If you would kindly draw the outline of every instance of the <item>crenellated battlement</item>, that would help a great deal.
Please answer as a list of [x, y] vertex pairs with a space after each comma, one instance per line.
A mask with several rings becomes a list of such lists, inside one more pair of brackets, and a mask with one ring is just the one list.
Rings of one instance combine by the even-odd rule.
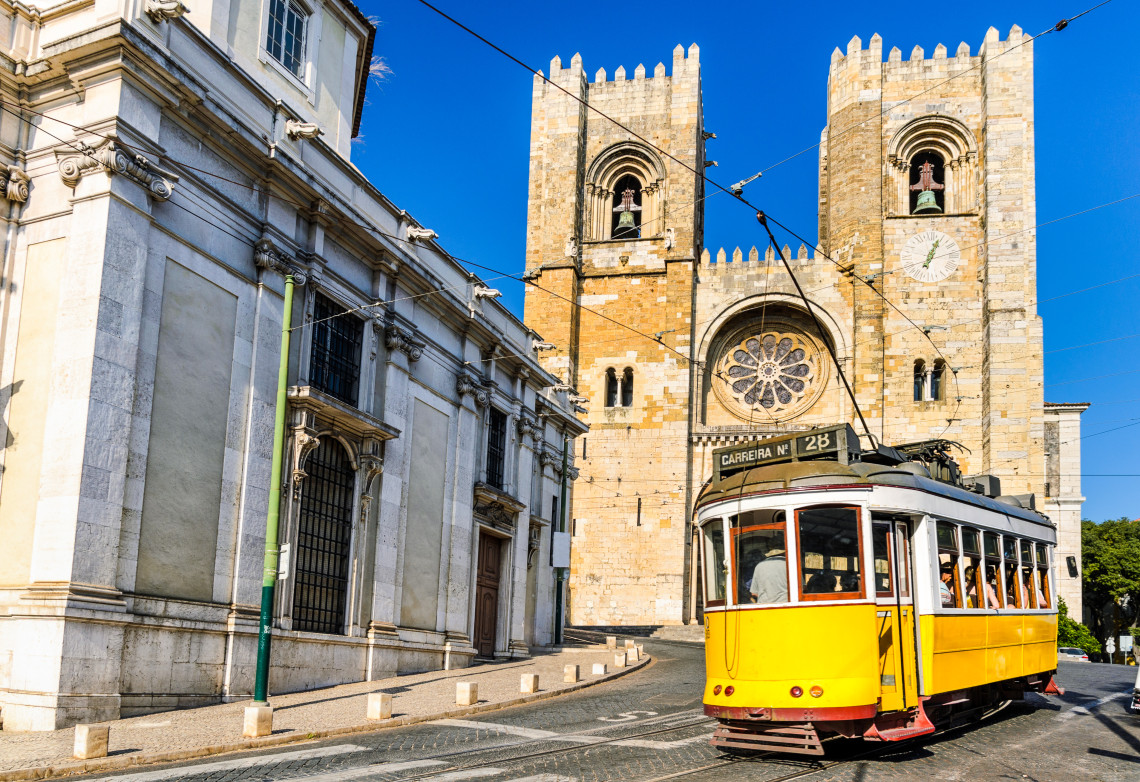
[[[660, 62], [655, 66], [652, 75], [647, 76], [646, 66], [638, 63], [630, 79], [624, 66], [618, 66], [611, 81], [605, 68], [600, 68], [594, 73], [591, 89], [605, 85], [626, 84], [631, 82], [658, 80], [699, 73], [699, 47], [694, 42], [687, 50], [679, 43], [673, 51], [672, 64], [672, 73], [668, 74], [664, 63]], [[550, 62], [550, 80], [557, 81], [575, 77], [584, 78], [584, 70], [580, 52], [572, 56], [569, 67], [563, 67], [561, 57], [556, 55]], [[543, 81], [543, 74], [540, 70], [535, 76], [536, 83]]]
[[[908, 58], [904, 60], [900, 49], [896, 46], [890, 49], [886, 62], [912, 68], [925, 68], [933, 64], [956, 60], [969, 63], [979, 57], [986, 58], [1006, 51], [1010, 46], [1023, 43], [1025, 36], [1021, 26], [1013, 25], [1007, 38], [1003, 40], [996, 28], [990, 26], [976, 56], [972, 57], [970, 46], [964, 41], [959, 44], [953, 57], [948, 56], [948, 49], [942, 42], [936, 46], [931, 57], [926, 57], [924, 49], [920, 46], [914, 46]], [[833, 50], [831, 57], [831, 72], [833, 76], [848, 68], [882, 63], [882, 37], [875, 33], [865, 49], [859, 36], [853, 36], [848, 43], [845, 52], [838, 47]]]
[[[746, 261], [742, 249], [738, 246], [731, 252], [731, 261], [725, 248], [720, 248], [715, 255], [715, 260], [708, 247], [701, 252], [701, 266], [715, 270], [717, 269], [729, 271], [740, 270], [742, 266], [752, 265], [775, 264], [775, 268], [782, 271], [784, 266], [777, 258], [775, 252], [771, 246], [766, 247], [762, 262], [756, 245], [749, 249]], [[820, 248], [810, 248], [801, 243], [794, 256], [789, 245], [785, 244], [782, 249], [782, 255], [792, 263], [802, 264], [824, 256]]]

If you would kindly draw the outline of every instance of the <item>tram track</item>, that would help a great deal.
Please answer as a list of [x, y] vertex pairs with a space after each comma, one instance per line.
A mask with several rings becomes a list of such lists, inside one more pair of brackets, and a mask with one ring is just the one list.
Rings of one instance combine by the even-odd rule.
[[[432, 767], [430, 771], [398, 778], [397, 782], [409, 782], [436, 777], [443, 774], [457, 774], [479, 769], [569, 753], [633, 741], [712, 724], [716, 721], [702, 716], [682, 723], [674, 723], [652, 730], [606, 738], [599, 737], [595, 740], [589, 738], [601, 731], [616, 727], [612, 725], [577, 732], [540, 737], [517, 742], [496, 745], [482, 749], [467, 749], [421, 757], [416, 760], [440, 760], [462, 755], [490, 753], [535, 744], [563, 741], [573, 741], [571, 745], [515, 755], [504, 758], [493, 758], [482, 762], [442, 767]], [[669, 721], [678, 715], [670, 714], [644, 721], [656, 723]], [[493, 723], [487, 723], [488, 731], [498, 727]], [[578, 741], [578, 736], [586, 740]]]

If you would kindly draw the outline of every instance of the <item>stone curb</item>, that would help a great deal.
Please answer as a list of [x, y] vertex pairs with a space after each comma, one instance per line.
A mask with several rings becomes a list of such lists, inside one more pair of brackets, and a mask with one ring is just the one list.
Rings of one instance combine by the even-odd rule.
[[172, 752], [155, 752], [119, 757], [112, 757], [0, 772], [0, 782], [15, 782], [23, 780], [39, 780], [81, 774], [122, 770], [147, 764], [175, 762], [257, 748], [264, 748], [438, 720], [464, 716], [556, 697], [609, 681], [641, 669], [653, 661], [652, 656], [646, 655], [639, 661], [601, 677], [554, 690], [530, 694], [504, 701], [474, 705], [429, 715], [414, 716], [410, 715], [339, 728], [307, 732], [295, 731], [284, 735], [259, 738]]

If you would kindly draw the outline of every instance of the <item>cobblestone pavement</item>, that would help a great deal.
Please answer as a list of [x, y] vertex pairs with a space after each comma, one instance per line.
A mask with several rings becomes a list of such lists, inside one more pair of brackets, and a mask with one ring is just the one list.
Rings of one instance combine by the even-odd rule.
[[[449, 714], [458, 716], [529, 696], [520, 693], [521, 674], [536, 673], [540, 681], [539, 697], [631, 671], [614, 668], [614, 652], [601, 646], [582, 646], [521, 660], [481, 665], [459, 670], [432, 672], [271, 697], [274, 709], [273, 736], [245, 741], [241, 738], [245, 701], [143, 716], [110, 722], [110, 758], [92, 762], [96, 768], [121, 768], [130, 763], [166, 756], [196, 757], [250, 745], [261, 746], [302, 741], [308, 736], [374, 729], [377, 725], [406, 723]], [[72, 759], [74, 729], [47, 732], [15, 733], [0, 731], [0, 779], [28, 778], [30, 769], [36, 769], [35, 776], [57, 776], [66, 772], [74, 773], [83, 762]], [[375, 691], [393, 694], [393, 721], [370, 723], [366, 718], [367, 695]], [[456, 682], [469, 680], [478, 684], [479, 705], [475, 708], [456, 706]], [[580, 685], [563, 682], [564, 665], [579, 664]], [[605, 663], [609, 669], [605, 677], [591, 674], [594, 663]]]
[[470, 716], [348, 736], [266, 752], [242, 753], [174, 766], [150, 767], [113, 776], [88, 776], [88, 780], [120, 779], [129, 782], [234, 782], [241, 780], [302, 780], [306, 782], [461, 782], [465, 780], [528, 782], [658, 782], [679, 777], [696, 782], [767, 782], [795, 777], [822, 782], [875, 782], [879, 780], [1010, 780], [1134, 782], [1140, 779], [1140, 718], [1126, 711], [1136, 668], [1061, 662], [1059, 678], [1067, 690], [1066, 696], [1030, 696], [1025, 704], [1014, 704], [983, 722], [898, 746], [857, 741], [830, 741], [824, 760], [767, 757], [731, 758], [707, 745], [713, 724], [704, 718], [699, 704], [703, 677], [703, 650], [699, 645], [647, 641], [655, 664], [631, 675], [552, 700]]

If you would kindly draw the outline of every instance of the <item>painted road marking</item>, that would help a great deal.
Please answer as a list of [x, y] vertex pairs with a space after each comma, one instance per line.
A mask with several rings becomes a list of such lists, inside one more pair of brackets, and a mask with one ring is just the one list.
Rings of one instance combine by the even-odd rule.
[[1085, 706], [1075, 706], [1068, 710], [1057, 715], [1057, 719], [1065, 720], [1077, 715], [1086, 715], [1090, 714], [1092, 710], [1096, 709], [1112, 701], [1127, 697], [1131, 695], [1132, 691], [1130, 691], [1114, 694], [1089, 703]]
[[433, 766], [446, 765], [445, 761], [425, 760], [414, 760], [412, 761], [399, 761], [376, 764], [350, 769], [345, 769], [309, 776], [295, 778], [304, 782], [344, 782], [350, 780], [356, 780], [408, 770], [420, 769]]
[[323, 748], [302, 750], [255, 757], [245, 757], [149, 772], [99, 777], [100, 780], [126, 780], [130, 782], [159, 782], [183, 776], [205, 774], [250, 768], [258, 766], [290, 761], [323, 758], [364, 751], [370, 749], [363, 746], [347, 744]]
[[618, 746], [661, 750], [674, 748], [708, 739], [708, 734], [674, 741], [665, 741], [634, 739], [609, 740], [601, 736], [576, 733], [566, 734], [499, 723], [452, 719], [433, 721], [433, 724], [478, 730], [493, 730], [512, 735], [533, 739], [585, 744], [595, 744], [606, 743]]
[[502, 768], [488, 767], [486, 768], [475, 768], [460, 770], [433, 776], [426, 778], [435, 782], [454, 782], [499, 774], [506, 773], [506, 770]]

